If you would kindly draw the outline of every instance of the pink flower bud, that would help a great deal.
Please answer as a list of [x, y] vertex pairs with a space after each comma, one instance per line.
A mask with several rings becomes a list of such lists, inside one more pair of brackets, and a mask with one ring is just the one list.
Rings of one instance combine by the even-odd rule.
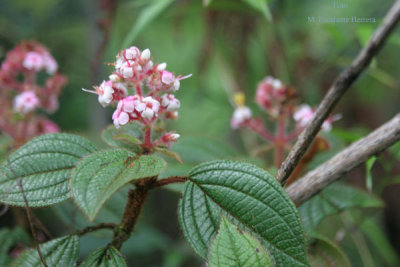
[[22, 64], [25, 68], [29, 70], [40, 71], [44, 66], [44, 61], [42, 55], [36, 52], [35, 52], [31, 51], [33, 52], [28, 52], [25, 57]]
[[16, 96], [14, 100], [14, 110], [23, 114], [26, 114], [32, 111], [38, 107], [40, 103], [39, 100], [36, 95], [33, 91], [26, 91]]

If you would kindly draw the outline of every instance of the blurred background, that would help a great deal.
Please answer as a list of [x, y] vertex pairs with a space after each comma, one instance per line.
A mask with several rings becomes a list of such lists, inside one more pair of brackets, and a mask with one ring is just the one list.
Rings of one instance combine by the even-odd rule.
[[[185, 161], [184, 166], [171, 162], [164, 176], [185, 174], [190, 167], [202, 161], [220, 158], [243, 159], [267, 168], [273, 165], [268, 155], [255, 156], [254, 150], [264, 142], [253, 133], [245, 130], [235, 131], [231, 129], [230, 121], [234, 107], [232, 100], [233, 94], [240, 91], [246, 95], [246, 105], [250, 106], [255, 115], [263, 115], [253, 100], [258, 81], [270, 74], [298, 90], [302, 102], [316, 106], [337, 75], [349, 64], [377, 27], [393, 1], [349, 0], [345, 9], [332, 9], [333, 0], [267, 1], [268, 5], [256, 4], [264, 1], [238, 0], [86, 0], [0, 0], [0, 60], [4, 59], [5, 53], [21, 40], [35, 39], [47, 46], [58, 62], [60, 70], [70, 80], [60, 98], [60, 109], [51, 117], [63, 131], [82, 134], [100, 142], [101, 130], [111, 123], [112, 108], [104, 109], [99, 105], [95, 96], [82, 92], [81, 88], [90, 88], [107, 79], [113, 68], [103, 62], [113, 62], [118, 51], [133, 45], [141, 49], [150, 48], [155, 62], [168, 62], [168, 69], [176, 74], [194, 74], [191, 78], [181, 82], [181, 88], [176, 95], [181, 102], [180, 117], [168, 126], [181, 134], [182, 140], [174, 146]], [[363, 165], [346, 175], [345, 180], [354, 186], [366, 189], [366, 176], [371, 177], [374, 185], [371, 190], [386, 203], [382, 209], [357, 209], [351, 210], [322, 223], [320, 231], [337, 240], [354, 266], [397, 266], [400, 249], [400, 214], [399, 210], [400, 178], [400, 144], [381, 154], [370, 169]], [[332, 148], [315, 157], [308, 167], [312, 168], [392, 117], [399, 111], [400, 97], [399, 75], [400, 71], [400, 30], [397, 29], [378, 56], [337, 106], [335, 113], [341, 113], [343, 118], [334, 124], [333, 131], [325, 135]], [[203, 262], [183, 239], [176, 217], [176, 206], [180, 196], [179, 187], [168, 190], [158, 190], [152, 193], [138, 227], [122, 251], [133, 266], [201, 266]], [[54, 237], [88, 225], [87, 221], [70, 201], [50, 208], [34, 210], [36, 214]], [[126, 198], [126, 190], [122, 190], [109, 201], [96, 221], [119, 221]], [[375, 18], [377, 23], [351, 23], [345, 24], [309, 23], [307, 17], [332, 17], [351, 16]], [[107, 231], [83, 237], [81, 244], [81, 257], [95, 248], [108, 242], [110, 235]], [[10, 212], [0, 218], [0, 226], [10, 226], [16, 222]], [[360, 227], [367, 216], [369, 227]]]

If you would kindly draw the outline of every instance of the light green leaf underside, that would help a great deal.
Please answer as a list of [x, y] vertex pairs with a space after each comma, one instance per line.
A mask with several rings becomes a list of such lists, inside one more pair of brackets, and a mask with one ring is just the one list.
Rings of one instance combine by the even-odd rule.
[[258, 240], [248, 233], [238, 229], [239, 228], [223, 217], [221, 221], [219, 231], [211, 245], [209, 256], [209, 267], [234, 267], [238, 266], [245, 267], [269, 267], [273, 265], [267, 252]]
[[308, 234], [312, 233], [321, 221], [327, 216], [338, 213], [349, 208], [370, 208], [383, 207], [383, 202], [376, 197], [361, 190], [345, 185], [346, 184], [335, 183], [326, 188], [318, 194], [303, 204], [298, 209], [305, 229]]
[[28, 201], [29, 206], [36, 207], [46, 206], [64, 201], [70, 197], [70, 193], [68, 183], [72, 170], [80, 159], [89, 154], [96, 151], [96, 147], [88, 140], [80, 136], [62, 133], [55, 133], [41, 136], [33, 139], [10, 155], [8, 159], [4, 160], [0, 168], [0, 202], [12, 205], [21, 206], [26, 206], [20, 185], [21, 183]]
[[117, 129], [114, 125], [108, 126], [102, 133], [102, 139], [109, 145], [113, 147], [126, 149], [137, 153], [141, 152], [140, 140], [143, 140], [143, 136], [142, 127], [139, 123], [133, 122], [128, 124], [124, 125]]
[[123, 257], [118, 250], [114, 247], [110, 246], [110, 247], [103, 248], [99, 248], [91, 252], [86, 259], [82, 262], [81, 267], [126, 267], [127, 265]]
[[339, 267], [351, 267], [351, 264], [349, 260], [342, 250], [329, 240], [327, 238], [317, 235], [319, 236], [313, 236], [313, 240], [308, 249], [308, 256], [310, 263], [311, 267], [324, 267], [328, 266]]
[[[79, 255], [79, 237], [75, 235], [71, 236], [66, 236], [56, 239], [47, 242], [40, 245], [40, 250], [48, 266], [65, 267], [75, 266], [77, 260]], [[42, 267], [43, 265], [41, 261], [38, 253], [36, 249], [29, 249], [21, 254], [18, 258], [11, 263], [10, 267]]]
[[179, 203], [178, 212], [179, 219], [184, 235], [195, 250], [203, 258], [207, 258], [207, 250], [215, 236], [218, 228], [221, 215], [225, 216], [231, 221], [260, 240], [274, 259], [276, 266], [307, 266], [304, 234], [298, 212], [276, 179], [263, 170], [247, 163], [220, 160], [202, 164], [194, 168], [189, 175], [190, 181], [185, 184], [183, 197]]
[[0, 266], [7, 266], [10, 261], [11, 261], [11, 257], [9, 255], [10, 250], [16, 245], [14, 244], [23, 244], [28, 245], [30, 241], [30, 237], [29, 236], [22, 228], [17, 226], [18, 227], [12, 228], [14, 229], [2, 228], [0, 230]]
[[96, 216], [105, 202], [119, 189], [127, 183], [134, 180], [155, 176], [159, 174], [165, 166], [164, 160], [155, 156], [142, 156], [138, 158], [131, 152], [124, 150], [108, 150], [95, 153], [81, 160], [73, 172], [71, 180], [71, 190], [75, 202], [89, 219], [93, 220]]

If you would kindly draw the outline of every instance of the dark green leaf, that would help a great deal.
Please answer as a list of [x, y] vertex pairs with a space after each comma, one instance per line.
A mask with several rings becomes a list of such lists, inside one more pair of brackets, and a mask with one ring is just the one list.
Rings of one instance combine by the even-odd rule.
[[200, 256], [206, 258], [208, 249], [218, 230], [221, 215], [225, 216], [239, 226], [242, 230], [247, 231], [261, 241], [262, 245], [266, 247], [274, 259], [276, 266], [307, 266], [304, 234], [297, 210], [276, 179], [267, 172], [253, 165], [245, 163], [232, 161], [213, 161], [196, 166], [189, 174], [189, 182], [185, 183], [183, 198], [179, 203], [178, 214], [181, 227], [186, 238]]
[[211, 245], [209, 259], [209, 267], [233, 267], [237, 266], [248, 267], [266, 267], [273, 266], [269, 255], [265, 249], [256, 238], [255, 238], [248, 233], [243, 231], [223, 217], [220, 223], [220, 227], [214, 240]]
[[105, 142], [109, 145], [118, 148], [122, 148], [130, 150], [140, 155], [142, 149], [140, 145], [141, 141], [139, 140], [143, 140], [143, 136], [142, 127], [140, 124], [133, 122], [135, 123], [130, 123], [119, 128], [118, 129], [113, 125], [108, 126], [102, 133], [102, 137]]
[[86, 259], [82, 262], [81, 267], [95, 267], [93, 266], [100, 267], [126, 267], [127, 265], [123, 257], [117, 249], [111, 246], [109, 247], [103, 248], [99, 248], [91, 252]]
[[[77, 260], [79, 255], [79, 237], [74, 235], [72, 236], [66, 236], [56, 239], [50, 241], [40, 245], [40, 250], [48, 266], [55, 266], [64, 267], [75, 266]], [[42, 267], [43, 265], [41, 261], [38, 253], [36, 249], [29, 249], [23, 253], [15, 260], [11, 263], [10, 267]]]
[[124, 150], [107, 150], [95, 153], [83, 159], [77, 166], [73, 172], [71, 180], [71, 190], [75, 202], [88, 217], [92, 221], [100, 210], [103, 205], [116, 191], [127, 183], [134, 180], [156, 176], [162, 171], [165, 166], [164, 160], [155, 156], [145, 156], [137, 157], [131, 152]]
[[309, 200], [299, 207], [299, 211], [303, 222], [304, 227], [307, 233], [312, 233], [318, 225], [326, 216], [338, 213], [346, 209], [353, 208], [359, 208], [382, 207], [383, 205], [382, 201], [372, 195], [358, 189], [340, 183], [336, 183], [327, 187], [320, 193]]
[[12, 205], [21, 206], [25, 206], [24, 198], [21, 189], [22, 186], [29, 204], [29, 206], [36, 207], [46, 206], [60, 202], [70, 198], [70, 193], [68, 183], [72, 170], [81, 158], [95, 151], [96, 147], [88, 140], [80, 136], [70, 134], [59, 133], [40, 136], [30, 141], [10, 155], [8, 159], [4, 161], [0, 167], [0, 202]]
[[313, 239], [308, 249], [308, 256], [310, 263], [311, 267], [319, 267], [334, 266], [347, 267], [351, 267], [349, 260], [342, 250], [329, 240], [326, 238], [319, 235], [317, 236], [313, 236]]

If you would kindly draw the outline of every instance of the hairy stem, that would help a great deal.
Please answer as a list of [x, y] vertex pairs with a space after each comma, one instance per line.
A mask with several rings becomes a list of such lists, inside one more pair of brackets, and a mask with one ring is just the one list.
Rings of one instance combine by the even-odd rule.
[[344, 94], [358, 77], [367, 67], [373, 58], [379, 51], [382, 47], [385, 41], [393, 30], [400, 19], [400, 0], [397, 0], [393, 5], [387, 14], [379, 28], [376, 31], [369, 41], [367, 45], [359, 54], [350, 66], [340, 74], [331, 87], [319, 106], [311, 121], [299, 137], [296, 143], [283, 163], [277, 174], [277, 178], [280, 183], [284, 185], [294, 169], [297, 165], [319, 131], [322, 124]]
[[136, 188], [129, 190], [128, 194], [128, 198], [124, 213], [119, 226], [116, 230], [111, 244], [113, 246], [119, 250], [124, 242], [129, 238], [136, 224], [140, 214], [149, 190], [154, 182], [154, 177], [149, 179], [143, 180], [139, 183], [136, 184]]

